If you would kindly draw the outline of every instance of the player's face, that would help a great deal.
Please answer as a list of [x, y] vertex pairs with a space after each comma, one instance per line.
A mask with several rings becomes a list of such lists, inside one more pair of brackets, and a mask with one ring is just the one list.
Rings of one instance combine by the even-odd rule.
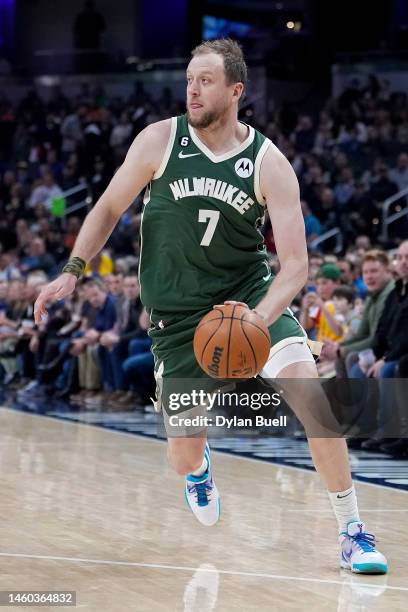
[[226, 82], [223, 57], [215, 53], [207, 53], [192, 58], [187, 69], [187, 114], [189, 124], [195, 128], [203, 129], [220, 120], [226, 115], [234, 102], [234, 91], [237, 84], [228, 86]]

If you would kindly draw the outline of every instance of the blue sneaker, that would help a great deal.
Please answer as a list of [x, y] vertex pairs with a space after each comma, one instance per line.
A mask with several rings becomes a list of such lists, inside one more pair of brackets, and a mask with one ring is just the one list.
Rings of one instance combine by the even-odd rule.
[[340, 564], [342, 568], [350, 570], [355, 573], [378, 574], [386, 574], [388, 570], [387, 560], [383, 554], [376, 550], [375, 545], [375, 535], [366, 532], [364, 523], [358, 522], [350, 522], [347, 527], [347, 532], [342, 532], [339, 536], [339, 541], [341, 548], [341, 553]]
[[210, 526], [214, 525], [218, 520], [220, 515], [220, 503], [218, 490], [213, 480], [211, 470], [211, 464], [209, 447], [207, 442], [204, 455], [207, 461], [208, 467], [206, 471], [200, 476], [194, 476], [190, 474], [186, 476], [185, 491], [185, 497], [188, 504], [193, 513], [202, 525]]

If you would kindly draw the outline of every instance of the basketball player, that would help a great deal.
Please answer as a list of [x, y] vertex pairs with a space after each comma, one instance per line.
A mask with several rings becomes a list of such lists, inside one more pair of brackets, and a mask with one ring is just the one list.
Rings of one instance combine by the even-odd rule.
[[[241, 49], [236, 42], [224, 39], [204, 43], [194, 49], [187, 71], [187, 115], [151, 124], [136, 137], [123, 164], [84, 222], [69, 261], [61, 275], [42, 290], [35, 304], [35, 318], [38, 323], [46, 312], [46, 303], [71, 294], [86, 263], [99, 253], [119, 219], [141, 190], [147, 186], [141, 234], [141, 258], [140, 267], [141, 299], [150, 314], [156, 376], [163, 384], [172, 378], [197, 379], [206, 377], [195, 360], [192, 344], [195, 327], [213, 305], [229, 301], [247, 304], [263, 317], [269, 327], [273, 341], [270, 357], [262, 373], [263, 378], [317, 378], [317, 371], [302, 328], [287, 307], [306, 283], [308, 268], [304, 225], [300, 207], [298, 182], [289, 162], [265, 136], [238, 120], [238, 107], [247, 79], [247, 70]], [[387, 560], [375, 547], [375, 540], [360, 520], [354, 487], [351, 480], [345, 439], [339, 438], [309, 438], [309, 444], [314, 463], [326, 486], [338, 522], [341, 566], [356, 572], [387, 573]], [[168, 443], [169, 461], [177, 473], [185, 477], [185, 495], [190, 508], [201, 523], [212, 526], [219, 519], [219, 495], [212, 476], [209, 448], [204, 437], [170, 437]], [[271, 277], [259, 227], [266, 209], [270, 215], [281, 268], [275, 279]]]

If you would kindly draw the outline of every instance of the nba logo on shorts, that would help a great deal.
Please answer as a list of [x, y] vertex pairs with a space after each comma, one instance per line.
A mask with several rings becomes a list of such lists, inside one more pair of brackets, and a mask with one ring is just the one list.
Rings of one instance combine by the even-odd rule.
[[235, 164], [235, 170], [238, 176], [242, 178], [247, 178], [251, 176], [253, 172], [253, 164], [251, 160], [247, 158], [240, 158]]

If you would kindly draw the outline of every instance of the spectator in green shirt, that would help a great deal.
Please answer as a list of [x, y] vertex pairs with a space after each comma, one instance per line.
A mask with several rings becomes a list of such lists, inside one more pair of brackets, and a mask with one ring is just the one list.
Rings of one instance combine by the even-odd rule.
[[366, 301], [362, 318], [356, 333], [352, 337], [338, 343], [332, 342], [325, 345], [323, 354], [329, 358], [336, 358], [336, 375], [344, 378], [358, 359], [358, 353], [373, 346], [375, 332], [388, 295], [395, 286], [391, 276], [388, 256], [384, 251], [376, 249], [367, 252], [364, 257], [362, 265], [363, 278], [368, 290], [369, 295]]

